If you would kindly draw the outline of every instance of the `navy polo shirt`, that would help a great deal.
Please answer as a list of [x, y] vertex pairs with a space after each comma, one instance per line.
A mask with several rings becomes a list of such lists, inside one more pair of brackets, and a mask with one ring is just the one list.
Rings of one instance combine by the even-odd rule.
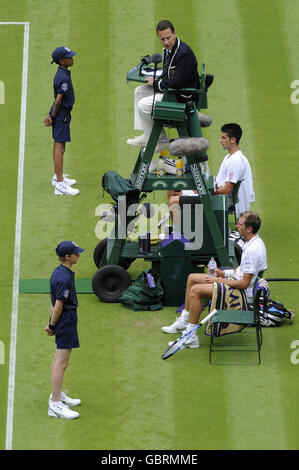
[[54, 307], [56, 300], [59, 300], [63, 302], [63, 310], [55, 329], [55, 334], [66, 328], [75, 328], [77, 324], [77, 310], [78, 304], [75, 287], [74, 276], [75, 278], [75, 273], [63, 265], [61, 263], [54, 271], [50, 279], [50, 288], [51, 302]]
[[[71, 74], [69, 70], [65, 70], [60, 67], [58, 67], [56, 74], [54, 78], [53, 86], [54, 90], [54, 99], [56, 99], [58, 93], [62, 94], [62, 100], [61, 104], [64, 109], [70, 112], [72, 110], [75, 100], [75, 96], [71, 78]], [[52, 111], [53, 105], [50, 111]]]
[[75, 284], [74, 280], [75, 274], [72, 270], [61, 264], [54, 271], [50, 279], [50, 283], [51, 301], [54, 307], [56, 300], [61, 300], [64, 304], [63, 310], [72, 310], [77, 309], [78, 303], [75, 288]]

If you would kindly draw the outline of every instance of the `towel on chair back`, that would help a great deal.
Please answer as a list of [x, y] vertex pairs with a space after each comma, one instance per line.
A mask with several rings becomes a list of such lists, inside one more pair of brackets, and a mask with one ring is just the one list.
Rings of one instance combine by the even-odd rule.
[[[225, 284], [215, 282], [213, 286], [213, 293], [210, 308], [210, 312], [215, 309], [220, 310], [248, 310], [248, 307], [245, 292], [241, 289], [236, 289]], [[246, 325], [243, 325], [231, 323], [215, 323], [213, 329], [213, 336], [220, 336], [228, 334], [236, 333], [242, 330]], [[212, 322], [208, 321], [205, 331], [205, 335], [211, 336], [211, 323]]]

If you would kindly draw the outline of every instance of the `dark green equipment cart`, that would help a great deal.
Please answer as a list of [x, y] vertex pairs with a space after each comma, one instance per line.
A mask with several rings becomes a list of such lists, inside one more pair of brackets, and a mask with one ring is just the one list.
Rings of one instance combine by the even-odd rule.
[[[127, 269], [135, 259], [142, 258], [152, 264], [152, 271], [161, 278], [164, 291], [164, 305], [176, 306], [183, 302], [186, 280], [190, 272], [200, 272], [213, 255], [219, 266], [236, 266], [234, 243], [229, 241], [228, 216], [228, 197], [213, 195], [213, 178], [210, 174], [207, 162], [208, 158], [206, 151], [185, 155], [191, 172], [179, 177], [167, 173], [163, 178], [148, 172], [162, 128], [167, 127], [177, 128], [179, 138], [203, 138], [198, 112], [201, 108], [207, 108], [207, 84], [204, 64], [202, 64], [199, 90], [189, 89], [184, 91], [198, 94], [198, 106], [193, 102], [181, 103], [176, 100], [176, 91], [170, 89], [164, 92], [162, 101], [156, 102], [153, 112], [153, 128], [146, 147], [140, 149], [130, 180], [138, 195], [134, 203], [140, 203], [149, 191], [196, 189], [199, 196], [180, 196], [180, 203], [182, 207], [181, 226], [183, 235], [184, 219], [188, 218], [191, 232], [196, 230], [195, 214], [197, 204], [202, 206], [202, 246], [187, 250], [187, 245], [178, 239], [166, 244], [160, 241], [156, 245], [152, 245], [150, 253], [139, 255], [139, 242], [127, 240], [128, 227], [137, 215], [128, 216], [128, 203], [126, 203], [124, 217], [120, 213], [118, 204], [114, 204], [115, 218], [114, 232], [106, 239], [101, 241], [95, 248], [94, 259], [98, 269], [93, 278], [92, 283], [94, 293], [104, 302], [116, 302], [131, 282]], [[141, 63], [128, 72], [127, 81], [145, 82], [144, 77], [140, 75]]]

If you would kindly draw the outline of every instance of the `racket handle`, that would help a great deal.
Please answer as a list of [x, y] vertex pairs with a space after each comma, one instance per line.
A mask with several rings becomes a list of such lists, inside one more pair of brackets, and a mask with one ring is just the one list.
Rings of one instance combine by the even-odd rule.
[[202, 325], [206, 323], [209, 319], [217, 313], [217, 310], [215, 309], [207, 315], [200, 323], [200, 325]]

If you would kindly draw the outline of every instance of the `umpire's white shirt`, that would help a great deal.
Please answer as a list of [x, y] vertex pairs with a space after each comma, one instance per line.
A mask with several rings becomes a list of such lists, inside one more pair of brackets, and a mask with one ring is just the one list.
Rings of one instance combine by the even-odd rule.
[[253, 185], [252, 172], [248, 161], [240, 149], [236, 152], [225, 156], [219, 169], [218, 175], [216, 177], [216, 182], [222, 187], [227, 181], [235, 184], [239, 181], [243, 180], [240, 186], [238, 194], [239, 201], [236, 205], [236, 214], [238, 218], [241, 212], [249, 211], [251, 202], [255, 201], [255, 195]]
[[246, 297], [248, 302], [252, 304], [253, 298], [253, 289], [255, 281], [259, 272], [267, 269], [267, 259], [266, 248], [264, 243], [257, 233], [250, 241], [244, 244], [244, 248], [242, 254], [240, 266], [236, 269], [236, 276], [239, 280], [243, 278], [244, 273], [253, 274], [251, 282], [249, 286], [245, 291]]

